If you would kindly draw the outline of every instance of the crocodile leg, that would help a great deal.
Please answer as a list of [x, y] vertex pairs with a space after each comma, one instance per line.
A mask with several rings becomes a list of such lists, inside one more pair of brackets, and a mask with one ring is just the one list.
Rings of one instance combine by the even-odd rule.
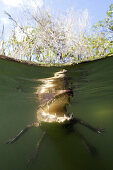
[[89, 152], [94, 156], [98, 154], [97, 150], [93, 145], [89, 143], [87, 139], [77, 130], [74, 129], [74, 132], [78, 134], [77, 135], [82, 139], [82, 141], [86, 147], [86, 148], [88, 151]]
[[78, 118], [74, 118], [73, 116], [72, 121], [74, 123], [78, 123], [86, 127], [95, 132], [99, 134], [101, 134], [105, 131], [104, 130], [103, 128], [96, 128], [84, 121]]
[[7, 144], [11, 144], [15, 142], [26, 132], [31, 128], [33, 127], [37, 127], [41, 125], [37, 122], [35, 123], [33, 123], [28, 125], [17, 134], [14, 138], [10, 139], [5, 143]]
[[31, 157], [29, 158], [28, 163], [28, 164], [32, 164], [33, 162], [36, 158], [38, 154], [40, 146], [45, 136], [46, 132], [44, 131], [38, 142], [37, 142], [35, 150]]

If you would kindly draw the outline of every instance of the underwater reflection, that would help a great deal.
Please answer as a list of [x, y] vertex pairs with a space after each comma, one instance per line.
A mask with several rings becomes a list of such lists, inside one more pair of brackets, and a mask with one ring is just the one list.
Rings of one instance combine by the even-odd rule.
[[[103, 133], [104, 131], [103, 129], [99, 129], [94, 127], [90, 125], [86, 122], [80, 119], [75, 117], [70, 113], [68, 113], [67, 108], [68, 104], [69, 105], [71, 97], [73, 97], [73, 91], [70, 87], [69, 89], [67, 74], [67, 70], [64, 69], [60, 71], [55, 73], [54, 72], [54, 76], [49, 78], [42, 79], [38, 79], [42, 84], [36, 88], [37, 99], [39, 104], [39, 106], [37, 110], [37, 121], [29, 125], [28, 125], [16, 135], [17, 136], [13, 138], [8, 141], [7, 144], [10, 144], [16, 142], [26, 131], [32, 127], [42, 127], [44, 123], [48, 123], [52, 124], [53, 123], [57, 123], [61, 125], [61, 127], [66, 129], [70, 131], [75, 133], [76, 132], [86, 145], [89, 151], [93, 154], [97, 153], [96, 152], [96, 149], [87, 141], [85, 137], [76, 130], [74, 125], [77, 123], [81, 124], [82, 125], [99, 134]], [[39, 149], [39, 147], [46, 133], [46, 131], [45, 129], [41, 137], [36, 146], [36, 149], [34, 154], [30, 160], [28, 161], [32, 162], [36, 157]]]
[[70, 103], [70, 98], [72, 97], [73, 93], [72, 89], [67, 89], [66, 87], [67, 85], [66, 80], [66, 70], [61, 70], [63, 71], [57, 72], [55, 73], [53, 77], [45, 79], [41, 79], [42, 84], [41, 86], [37, 88], [38, 100], [40, 104], [40, 106], [38, 110], [37, 111], [37, 117], [38, 121], [42, 122], [56, 122], [61, 123], [67, 120], [67, 122], [70, 118], [70, 114], [68, 114], [66, 106]]

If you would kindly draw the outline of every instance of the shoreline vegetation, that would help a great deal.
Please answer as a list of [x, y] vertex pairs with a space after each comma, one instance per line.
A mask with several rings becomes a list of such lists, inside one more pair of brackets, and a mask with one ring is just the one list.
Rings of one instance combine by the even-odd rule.
[[[100, 21], [94, 25], [91, 29], [89, 29], [88, 20], [88, 11], [86, 10], [77, 12], [72, 9], [67, 11], [63, 14], [58, 16], [51, 14], [51, 12], [44, 8], [38, 8], [33, 11], [26, 11], [27, 17], [28, 22], [26, 22], [25, 18], [21, 18], [21, 22], [17, 21], [10, 13], [6, 12], [5, 13], [8, 17], [13, 23], [13, 28], [7, 40], [1, 39], [0, 42], [0, 50], [1, 58], [8, 60], [14, 61], [31, 65], [48, 66], [64, 66], [73, 65], [81, 63], [88, 62], [105, 58], [108, 56], [113, 56], [113, 4], [111, 4], [107, 12], [106, 11], [106, 16], [104, 20]], [[5, 28], [3, 27], [1, 37], [3, 37], [4, 32]]]
[[48, 67], [52, 67], [50, 66], [55, 67], [61, 67], [72, 66], [80, 64], [92, 62], [96, 62], [96, 61], [105, 59], [109, 57], [113, 57], [113, 54], [111, 54], [104, 56], [104, 57], [91, 60], [80, 61], [79, 63], [73, 63], [69, 64], [71, 63], [59, 64], [54, 64], [50, 63], [52, 64], [42, 63], [38, 63], [30, 61], [17, 59], [12, 57], [12, 58], [7, 56], [1, 55], [0, 54], [0, 59], [1, 59], [5, 60], [19, 63], [33, 66], [37, 66]]

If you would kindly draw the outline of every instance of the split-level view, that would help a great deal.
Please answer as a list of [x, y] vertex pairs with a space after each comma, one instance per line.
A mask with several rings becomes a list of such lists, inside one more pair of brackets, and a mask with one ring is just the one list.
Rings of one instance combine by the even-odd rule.
[[113, 152], [112, 148], [113, 140], [113, 3], [109, 0], [105, 1], [75, 0], [50, 0], [20, 0], [16, 1], [12, 0], [0, 0], [1, 7], [0, 18], [0, 135], [0, 170], [113, 170]]

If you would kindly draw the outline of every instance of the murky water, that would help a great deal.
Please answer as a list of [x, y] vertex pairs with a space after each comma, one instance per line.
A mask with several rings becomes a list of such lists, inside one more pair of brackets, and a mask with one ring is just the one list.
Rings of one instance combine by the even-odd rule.
[[[113, 90], [113, 57], [91, 63], [81, 64], [80, 65], [62, 68], [29, 66], [0, 59], [0, 135], [0, 169], [3, 170], [58, 170], [112, 170], [113, 168]], [[63, 121], [66, 116], [70, 117], [71, 114], [87, 122], [94, 127], [105, 128], [105, 134], [98, 134], [78, 123], [74, 124], [74, 128], [70, 128], [62, 126], [59, 120]], [[38, 110], [40, 105], [43, 109], [44, 112], [43, 117], [49, 113], [49, 120], [55, 120], [48, 123], [48, 117], [44, 117], [45, 123], [42, 123], [41, 127], [33, 127], [24, 133], [17, 141], [12, 144], [5, 144], [9, 139], [14, 137], [27, 125], [37, 121], [39, 117]], [[28, 164], [28, 160], [36, 153], [37, 143], [39, 142], [44, 131], [46, 132], [45, 136], [41, 143], [35, 158], [32, 164]], [[63, 69], [68, 71], [62, 73]]]

